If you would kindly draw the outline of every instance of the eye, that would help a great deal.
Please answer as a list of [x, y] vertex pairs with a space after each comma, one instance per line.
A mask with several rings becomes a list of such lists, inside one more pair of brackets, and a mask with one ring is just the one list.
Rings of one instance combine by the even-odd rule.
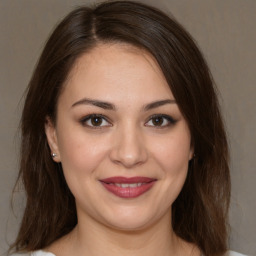
[[166, 127], [170, 125], [175, 124], [176, 120], [174, 120], [171, 116], [160, 114], [156, 115], [151, 116], [149, 120], [147, 121], [146, 126], [161, 127]]
[[109, 126], [111, 126], [110, 122], [108, 122], [104, 116], [97, 114], [93, 114], [89, 115], [83, 118], [80, 122], [85, 126], [86, 126], [94, 128], [99, 128]]

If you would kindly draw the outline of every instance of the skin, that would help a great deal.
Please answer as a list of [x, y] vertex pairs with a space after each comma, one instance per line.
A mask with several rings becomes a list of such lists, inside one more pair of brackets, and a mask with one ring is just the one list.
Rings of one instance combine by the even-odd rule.
[[[57, 154], [53, 161], [62, 163], [63, 170], [67, 183], [75, 198], [78, 218], [78, 224], [72, 232], [54, 243], [46, 249], [57, 256], [74, 255], [143, 255], [199, 255], [199, 250], [193, 245], [187, 243], [176, 236], [171, 227], [171, 206], [180, 192], [185, 181], [189, 162], [193, 155], [190, 132], [187, 124], [157, 63], [148, 53], [128, 45], [120, 44], [106, 44], [98, 46], [78, 59], [71, 72], [58, 101], [57, 110], [57, 120], [54, 126], [48, 117], [45, 129], [51, 151]], [[150, 190], [138, 197], [130, 199], [121, 198], [107, 191], [98, 180], [114, 176], [122, 176], [126, 177], [143, 176], [153, 178], [157, 180]], [[110, 103], [113, 109], [107, 109], [103, 106], [96, 106], [83, 100], [90, 99]], [[88, 116], [92, 114], [103, 115], [96, 127]], [[170, 100], [160, 106], [154, 106], [149, 109], [145, 107], [154, 102]], [[171, 122], [165, 117], [159, 117], [161, 114], [171, 118]], [[151, 115], [158, 115], [158, 123], [156, 118]]]

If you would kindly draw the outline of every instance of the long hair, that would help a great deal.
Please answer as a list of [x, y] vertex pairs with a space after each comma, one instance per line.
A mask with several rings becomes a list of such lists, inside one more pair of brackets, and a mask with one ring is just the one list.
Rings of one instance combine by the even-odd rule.
[[178, 236], [187, 241], [196, 244], [206, 256], [219, 256], [224, 254], [227, 249], [227, 216], [230, 194], [230, 181], [228, 161], [228, 147], [213, 80], [204, 58], [192, 38], [178, 22], [157, 9], [140, 3], [128, 1], [114, 1], [103, 3], [92, 8], [86, 7], [79, 7], [66, 16], [56, 28], [47, 42], [29, 84], [21, 120], [21, 132], [22, 136], [20, 169], [18, 179], [23, 183], [27, 198], [25, 211], [17, 238], [11, 248], [17, 251], [30, 251], [44, 248], [60, 237], [70, 232], [77, 223], [75, 200], [67, 185], [63, 175], [61, 165], [52, 161], [44, 129], [46, 117], [49, 116], [54, 123], [56, 119], [56, 105], [63, 86], [76, 60], [83, 54], [103, 43], [126, 43], [147, 51], [156, 59], [165, 77], [182, 113], [188, 124], [191, 133], [194, 150], [196, 155], [189, 165], [188, 175], [182, 190], [172, 207], [172, 221], [173, 229]]

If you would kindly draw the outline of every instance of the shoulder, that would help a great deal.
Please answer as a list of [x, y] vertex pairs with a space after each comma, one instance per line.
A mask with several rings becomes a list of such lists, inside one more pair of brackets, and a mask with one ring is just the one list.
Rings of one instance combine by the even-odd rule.
[[225, 255], [226, 256], [246, 256], [246, 255], [236, 252], [232, 251], [228, 251]]
[[[55, 256], [54, 254], [47, 252], [41, 251], [43, 250], [37, 250], [39, 251], [35, 251], [31, 253], [25, 254], [13, 254], [10, 256]], [[226, 256], [246, 256], [246, 255], [232, 251], [228, 251], [225, 255]]]
[[35, 251], [31, 253], [31, 256], [56, 256], [54, 254], [40, 250], [36, 251]]
[[9, 256], [55, 256], [54, 254], [40, 250], [36, 250], [38, 251], [29, 252], [31, 253], [19, 254], [13, 254]]
[[35, 251], [31, 253], [31, 256], [55, 256], [55, 255], [49, 252], [44, 252], [46, 251], [38, 250], [40, 251]]

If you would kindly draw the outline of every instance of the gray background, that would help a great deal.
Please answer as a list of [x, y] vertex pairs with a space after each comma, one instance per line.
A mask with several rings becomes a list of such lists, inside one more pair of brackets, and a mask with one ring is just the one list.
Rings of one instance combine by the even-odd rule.
[[[256, 56], [256, 0], [144, 0], [143, 2], [155, 5], [174, 15], [190, 32], [197, 41], [205, 55], [220, 91], [222, 105], [227, 127], [231, 149], [232, 162], [231, 166], [232, 184], [232, 194], [230, 215], [231, 223], [231, 228], [230, 248], [249, 255], [256, 255], [256, 202], [255, 198], [256, 190], [255, 154], [256, 142], [256, 108], [255, 97], [256, 89], [255, 84], [256, 66], [255, 62]], [[7, 248], [7, 244], [13, 240], [17, 231], [23, 206], [24, 197], [18, 193], [14, 194], [16, 216], [13, 215], [10, 206], [11, 190], [17, 175], [18, 165], [19, 137], [17, 130], [22, 104], [22, 96], [31, 75], [33, 68], [42, 49], [45, 41], [53, 27], [65, 14], [78, 5], [96, 1], [62, 0], [0, 0], [0, 140], [1, 144], [0, 153], [0, 252], [1, 256]]]

